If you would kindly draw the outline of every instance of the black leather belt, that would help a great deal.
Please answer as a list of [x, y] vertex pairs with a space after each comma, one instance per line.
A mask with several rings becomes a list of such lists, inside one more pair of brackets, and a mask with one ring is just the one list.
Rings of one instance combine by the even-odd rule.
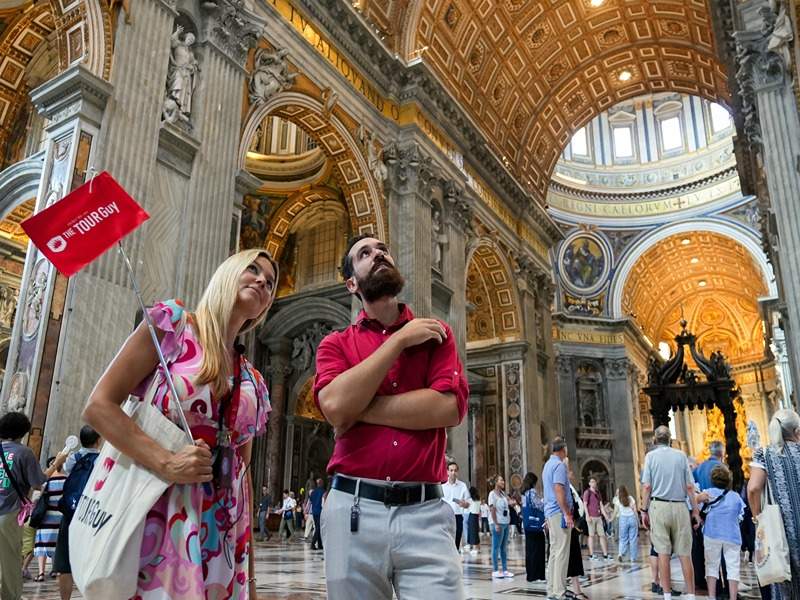
[[659, 498], [653, 498], [653, 500], [661, 502], [676, 503], [685, 503], [687, 499], [679, 500], [670, 500]]
[[[443, 492], [440, 484], [416, 484], [394, 483], [388, 482], [384, 485], [369, 483], [361, 480], [358, 491], [359, 497], [381, 502], [388, 506], [399, 506], [419, 503], [423, 501], [423, 489], [424, 491], [424, 501], [442, 498]], [[355, 495], [357, 480], [338, 475], [333, 478], [332, 489]]]

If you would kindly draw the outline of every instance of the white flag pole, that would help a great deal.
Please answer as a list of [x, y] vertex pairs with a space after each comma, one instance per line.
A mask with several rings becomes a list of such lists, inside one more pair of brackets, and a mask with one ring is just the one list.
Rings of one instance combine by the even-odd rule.
[[170, 403], [170, 407], [176, 407], [178, 413], [180, 418], [181, 424], [190, 444], [194, 445], [194, 441], [192, 437], [190, 428], [184, 412], [181, 405], [180, 398], [176, 389], [165, 358], [161, 349], [159, 341], [152, 321], [143, 301], [139, 287], [130, 261], [124, 250], [121, 240], [118, 243], [118, 248], [126, 266], [133, 289], [143, 314], [143, 317], [146, 323], [158, 355], [159, 361], [163, 369], [173, 401]]

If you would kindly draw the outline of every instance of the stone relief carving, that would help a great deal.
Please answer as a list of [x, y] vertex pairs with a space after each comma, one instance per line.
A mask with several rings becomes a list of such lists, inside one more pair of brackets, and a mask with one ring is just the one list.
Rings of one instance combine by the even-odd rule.
[[522, 484], [524, 460], [524, 442], [523, 419], [521, 403], [520, 374], [520, 364], [516, 362], [503, 365], [504, 381], [504, 393], [506, 404], [505, 412], [506, 420], [506, 431], [508, 447], [510, 483], [512, 488], [518, 488]]
[[196, 41], [195, 35], [191, 32], [184, 33], [184, 26], [177, 25], [171, 37], [171, 49], [168, 72], [166, 94], [162, 109], [162, 122], [189, 125], [192, 108], [192, 100], [197, 84], [197, 78], [200, 71], [199, 64], [192, 48]]
[[295, 337], [292, 342], [291, 366], [298, 372], [304, 372], [308, 370], [314, 362], [316, 350], [323, 338], [331, 332], [332, 328], [328, 325], [320, 323], [315, 323], [308, 329], [299, 336]]
[[782, 58], [784, 67], [791, 65], [791, 42], [793, 38], [793, 34], [791, 22], [787, 14], [786, 1], [782, 1], [778, 3], [778, 7], [776, 14], [771, 7], [762, 7], [759, 11], [763, 19], [762, 29], [762, 33], [767, 39], [767, 51], [773, 52]]
[[338, 102], [339, 96], [331, 87], [327, 87], [321, 91], [321, 98], [323, 102], [323, 108], [322, 113], [325, 119], [329, 119], [332, 112]]
[[473, 227], [472, 223], [474, 212], [471, 202], [465, 197], [463, 190], [453, 180], [445, 180], [442, 182], [443, 194], [451, 220], [459, 229], [469, 235], [473, 233]]
[[259, 37], [263, 34], [263, 27], [253, 22], [246, 11], [245, 0], [202, 0], [201, 8], [206, 17], [206, 25], [205, 29], [207, 38], [239, 65], [243, 67], [249, 49], [255, 46]]
[[556, 357], [556, 369], [558, 374], [563, 376], [568, 377], [572, 375], [573, 369], [572, 361], [571, 357], [560, 355]]
[[609, 378], [625, 378], [628, 374], [629, 360], [625, 357], [620, 359], [615, 359], [609, 360], [606, 364], [606, 371]]
[[46, 259], [40, 259], [34, 268], [27, 292], [24, 308], [23, 319], [23, 334], [26, 338], [30, 338], [34, 336], [37, 330], [42, 317], [42, 313], [48, 280], [48, 264]]
[[25, 371], [17, 371], [12, 377], [10, 384], [10, 389], [7, 404], [8, 412], [20, 412], [24, 411], [27, 405], [27, 386], [28, 376]]
[[60, 182], [56, 182], [51, 188], [46, 197], [45, 204], [45, 208], [49, 207], [57, 201], [62, 197], [63, 186]]
[[393, 187], [397, 188], [400, 193], [408, 193], [415, 192], [427, 197], [430, 193], [433, 171], [431, 158], [424, 155], [417, 144], [412, 143], [405, 146], [400, 146], [396, 144], [392, 144], [383, 149], [383, 158], [388, 170], [388, 179]]
[[279, 49], [272, 51], [259, 47], [255, 54], [253, 71], [250, 77], [248, 88], [251, 105], [257, 105], [267, 101], [276, 94], [291, 87], [298, 74], [289, 72], [286, 57], [289, 49]]
[[10, 328], [13, 326], [14, 317], [18, 298], [18, 290], [10, 286], [2, 285], [0, 288], [0, 325]]

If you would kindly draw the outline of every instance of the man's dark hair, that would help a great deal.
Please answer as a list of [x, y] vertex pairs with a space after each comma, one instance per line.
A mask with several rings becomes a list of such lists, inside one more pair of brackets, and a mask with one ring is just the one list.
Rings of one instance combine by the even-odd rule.
[[551, 452], [554, 453], [559, 452], [563, 450], [567, 447], [567, 443], [563, 438], [559, 436], [554, 439], [551, 443]]
[[290, 494], [289, 490], [288, 489], [284, 489], [282, 493], [287, 495]]
[[340, 269], [342, 276], [346, 280], [353, 276], [353, 261], [351, 256], [350, 258], [350, 252], [355, 244], [360, 241], [367, 238], [374, 237], [372, 234], [360, 234], [349, 238], [346, 249], [342, 258]]
[[10, 440], [17, 440], [23, 437], [29, 433], [31, 429], [31, 423], [28, 417], [23, 412], [9, 412], [0, 418], [0, 438]]
[[100, 438], [100, 434], [89, 425], [84, 425], [81, 429], [79, 435], [81, 445], [85, 448], [89, 448], [94, 447], [97, 442]]
[[455, 465], [457, 469], [459, 468], [458, 464], [456, 461], [452, 460], [447, 462], [447, 467], [448, 471], [451, 465]]
[[522, 492], [524, 493], [531, 489], [533, 489], [538, 481], [538, 478], [536, 474], [532, 472], [528, 472], [525, 476], [523, 480], [522, 487]]

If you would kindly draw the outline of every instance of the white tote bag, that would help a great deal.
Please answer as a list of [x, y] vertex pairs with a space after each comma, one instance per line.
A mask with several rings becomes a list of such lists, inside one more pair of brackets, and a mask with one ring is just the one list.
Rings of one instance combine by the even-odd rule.
[[[135, 594], [146, 515], [170, 484], [123, 454], [106, 442], [97, 458], [69, 528], [69, 548], [73, 579], [81, 592], [87, 600], [126, 600]], [[151, 404], [153, 385], [142, 402], [130, 398], [122, 408], [144, 432], [168, 450], [177, 451], [188, 443], [185, 433]]]
[[791, 580], [790, 554], [782, 517], [779, 505], [775, 504], [771, 492], [769, 480], [769, 451], [765, 449], [764, 456], [767, 468], [766, 501], [758, 518], [755, 540], [755, 567], [759, 585], [764, 586]]

